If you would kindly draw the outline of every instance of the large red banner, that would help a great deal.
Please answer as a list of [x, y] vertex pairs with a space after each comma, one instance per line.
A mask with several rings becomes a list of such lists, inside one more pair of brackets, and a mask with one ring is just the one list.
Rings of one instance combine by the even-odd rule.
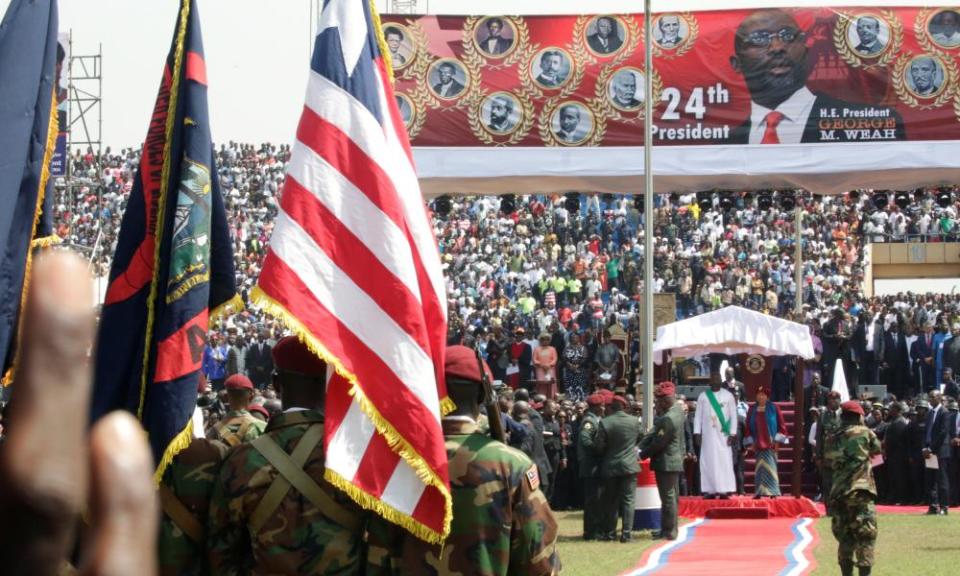
[[960, 93], [957, 62], [960, 51], [960, 12], [949, 8], [878, 8], [838, 8], [746, 10], [654, 14], [652, 25], [653, 71], [644, 70], [643, 15], [423, 17], [384, 16], [383, 26], [396, 78], [397, 95], [414, 147], [615, 147], [643, 145], [643, 99], [645, 82], [651, 82], [655, 101], [653, 143], [657, 146], [748, 144], [822, 144], [960, 140]]

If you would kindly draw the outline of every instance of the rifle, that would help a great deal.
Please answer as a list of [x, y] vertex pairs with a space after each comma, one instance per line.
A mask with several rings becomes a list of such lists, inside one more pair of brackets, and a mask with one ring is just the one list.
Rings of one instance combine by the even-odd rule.
[[491, 437], [495, 440], [505, 443], [506, 437], [504, 432], [498, 403], [493, 393], [492, 386], [487, 371], [485, 370], [479, 346], [476, 346], [475, 352], [481, 377], [481, 381], [483, 394], [483, 403], [486, 409], [489, 425]]

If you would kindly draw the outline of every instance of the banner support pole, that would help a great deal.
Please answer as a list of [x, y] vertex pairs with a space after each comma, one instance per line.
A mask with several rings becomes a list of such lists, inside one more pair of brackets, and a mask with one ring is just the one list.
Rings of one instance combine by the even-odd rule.
[[800, 318], [802, 313], [803, 295], [802, 274], [803, 270], [802, 261], [802, 200], [800, 192], [798, 189], [795, 210], [795, 246], [794, 265], [796, 290], [795, 303], [795, 312], [797, 316], [796, 322], [801, 322]]
[[652, 164], [653, 89], [651, 80], [653, 67], [651, 21], [651, 0], [644, 0], [645, 61], [644, 104], [644, 284], [644, 317], [643, 336], [646, 341], [642, 343], [643, 357], [643, 425], [648, 430], [652, 428], [653, 418], [653, 354], [654, 330], [653, 307], [654, 293], [653, 268], [654, 259], [653, 238], [655, 231], [655, 218], [653, 197], [654, 191]]

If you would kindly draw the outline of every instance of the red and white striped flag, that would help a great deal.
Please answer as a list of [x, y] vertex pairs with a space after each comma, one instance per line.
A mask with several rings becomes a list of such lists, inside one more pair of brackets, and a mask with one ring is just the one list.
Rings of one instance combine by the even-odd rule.
[[452, 511], [446, 455], [440, 420], [446, 398], [443, 369], [446, 334], [446, 300], [439, 256], [414, 169], [412, 154], [383, 57], [377, 16], [365, 0], [329, 0], [324, 8], [312, 58], [308, 92], [280, 201], [280, 211], [253, 301], [281, 320], [337, 371], [328, 382], [326, 406], [326, 479], [363, 505], [427, 541], [441, 543], [449, 532]]

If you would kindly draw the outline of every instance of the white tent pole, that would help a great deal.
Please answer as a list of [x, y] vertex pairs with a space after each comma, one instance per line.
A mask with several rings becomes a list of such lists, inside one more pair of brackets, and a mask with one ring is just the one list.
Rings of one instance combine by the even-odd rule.
[[802, 271], [802, 237], [801, 233], [802, 221], [802, 203], [798, 190], [798, 196], [794, 198], [796, 202], [795, 211], [795, 254], [794, 258], [795, 278], [796, 293], [795, 300], [795, 311], [797, 315], [795, 321], [802, 322], [801, 318], [803, 298]]
[[651, 0], [644, 1], [645, 57], [644, 104], [645, 108], [644, 127], [644, 322], [642, 335], [645, 340], [641, 342], [643, 353], [643, 381], [644, 385], [643, 404], [643, 418], [645, 427], [649, 430], [652, 426], [653, 418], [653, 351], [654, 333], [653, 304], [654, 296], [653, 265], [654, 261], [653, 240], [655, 229], [655, 218], [653, 197], [654, 191], [652, 167], [653, 92], [651, 79], [653, 72], [651, 20]]

